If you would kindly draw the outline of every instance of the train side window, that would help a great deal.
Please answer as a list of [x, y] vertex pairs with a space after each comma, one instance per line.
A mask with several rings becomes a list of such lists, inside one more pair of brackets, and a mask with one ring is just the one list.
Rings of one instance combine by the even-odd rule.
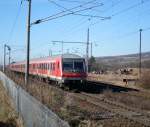
[[53, 63], [51, 63], [51, 69], [53, 72]]
[[46, 62], [46, 71], [48, 67], [47, 63]]
[[50, 64], [50, 71], [51, 69], [51, 62]]
[[57, 67], [59, 70], [59, 61]]
[[55, 69], [55, 62], [54, 64], [54, 71]]

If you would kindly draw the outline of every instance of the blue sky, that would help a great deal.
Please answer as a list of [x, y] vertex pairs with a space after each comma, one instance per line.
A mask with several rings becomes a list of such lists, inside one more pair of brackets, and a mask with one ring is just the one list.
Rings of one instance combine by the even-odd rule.
[[[61, 44], [54, 44], [51, 42], [52, 40], [75, 41], [83, 41], [83, 42], [87, 40], [87, 28], [90, 27], [90, 41], [93, 42], [93, 56], [108, 56], [125, 54], [136, 53], [139, 51], [139, 34], [138, 30], [141, 28], [144, 29], [150, 27], [150, 0], [99, 0], [95, 0], [95, 2], [85, 6], [83, 6], [84, 8], [97, 5], [102, 2], [104, 5], [86, 11], [80, 12], [83, 14], [96, 15], [98, 16], [111, 17], [111, 19], [104, 20], [100, 20], [100, 18], [92, 18], [88, 21], [89, 17], [84, 17], [80, 16], [72, 15], [67, 16], [32, 26], [31, 31], [31, 58], [46, 56], [49, 54], [49, 50], [52, 50], [53, 54], [58, 54], [61, 50]], [[27, 1], [23, 1], [22, 5], [20, 6], [21, 0], [6, 0], [0, 2], [0, 18], [1, 16], [0, 25], [0, 64], [3, 60], [2, 56], [3, 54], [3, 44], [5, 43], [11, 46], [12, 50], [12, 60], [17, 61], [25, 59], [26, 47], [26, 28], [27, 20], [26, 22], [27, 12]], [[32, 0], [32, 13], [31, 20], [32, 22], [38, 19], [40, 19], [62, 11], [63, 9], [55, 5], [47, 0]], [[77, 53], [82, 56], [85, 54], [86, 45], [81, 44], [64, 44], [64, 52]], [[71, 8], [87, 2], [87, 0], [55, 0], [56, 3], [66, 8]], [[150, 36], [150, 30], [142, 32], [142, 52], [150, 51], [150, 42], [149, 44]], [[143, 4], [139, 4], [142, 2], [143, 1]], [[75, 2], [68, 2], [73, 1]]]

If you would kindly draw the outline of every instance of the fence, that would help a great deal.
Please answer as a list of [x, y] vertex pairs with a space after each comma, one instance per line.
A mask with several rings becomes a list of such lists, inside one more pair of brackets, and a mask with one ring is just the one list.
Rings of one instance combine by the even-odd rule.
[[69, 127], [68, 123], [62, 120], [55, 114], [45, 106], [38, 101], [33, 97], [27, 93], [27, 92], [17, 85], [11, 80], [1, 72], [0, 73], [0, 79], [2, 82], [8, 93], [11, 98], [12, 96], [13, 103], [16, 109], [16, 110], [22, 118], [24, 123], [24, 126], [27, 127]]

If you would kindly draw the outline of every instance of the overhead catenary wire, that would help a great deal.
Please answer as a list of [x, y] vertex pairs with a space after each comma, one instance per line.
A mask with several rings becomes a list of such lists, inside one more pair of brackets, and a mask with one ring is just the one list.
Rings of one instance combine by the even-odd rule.
[[[110, 10], [114, 7], [121, 3], [122, 2], [124, 1], [122, 0], [120, 0], [118, 1], [114, 3], [112, 3], [114, 4], [110, 6], [106, 9], [99, 11], [101, 10], [93, 9], [93, 11], [97, 12], [102, 13], [106, 12]], [[109, 0], [107, 1], [110, 2]]]
[[[150, 0], [142, 0], [142, 1], [130, 6], [131, 7], [128, 7], [122, 10], [110, 15], [111, 19], [112, 19], [116, 16], [126, 12], [139, 6], [146, 3], [147, 2], [149, 2]], [[93, 26], [98, 24], [102, 21], [98, 21], [96, 22], [89, 25], [92, 26]]]
[[[92, 9], [93, 8], [95, 8], [100, 6], [102, 5], [94, 5], [96, 6], [92, 6], [87, 8], [82, 9], [72, 12], [71, 12], [61, 15], [54, 17], [50, 17], [52, 16], [41, 19], [37, 20], [34, 22], [30, 24], [32, 25], [37, 24], [51, 20], [52, 20], [66, 16], [74, 14], [80, 12]], [[101, 17], [104, 18], [106, 17]]]
[[[70, 10], [65, 7], [64, 7], [52, 0], [47, 0], [50, 2], [56, 5], [56, 6], [61, 8], [65, 10], [65, 11], [69, 11], [70, 12], [74, 15], [83, 16], [93, 18], [98, 18], [105, 19], [109, 19], [111, 17], [104, 17], [96, 15], [85, 14], [75, 13], [74, 12]], [[101, 5], [103, 5], [102, 2]]]
[[21, 0], [17, 13], [14, 21], [11, 29], [9, 35], [8, 39], [8, 43], [9, 43], [13, 35], [14, 30], [19, 17], [22, 5], [23, 1], [24, 0]]
[[[118, 41], [119, 38], [120, 39], [134, 35], [139, 33], [139, 30], [137, 30], [135, 31], [129, 32], [122, 35], [118, 37], [116, 37]], [[142, 29], [142, 32], [149, 31], [150, 29], [150, 27], [146, 27]]]
[[[62, 2], [74, 3], [81, 4], [82, 3], [83, 4], [87, 2], [83, 1], [78, 0], [80, 1], [74, 0], [58, 0]], [[96, 3], [92, 2], [94, 3], [92, 4], [97, 4], [97, 1]]]
[[62, 14], [69, 11], [73, 11], [75, 9], [80, 8], [86, 5], [90, 4], [95, 1], [97, 0], [92, 0], [90, 1], [89, 1], [85, 3], [71, 8], [66, 11], [62, 11], [58, 13], [52, 15], [45, 18], [43, 18], [43, 20], [49, 18]]
[[113, 17], [126, 12], [141, 5], [145, 3], [150, 1], [150, 0], [142, 0], [142, 1], [128, 7], [122, 10], [115, 13], [110, 16]]

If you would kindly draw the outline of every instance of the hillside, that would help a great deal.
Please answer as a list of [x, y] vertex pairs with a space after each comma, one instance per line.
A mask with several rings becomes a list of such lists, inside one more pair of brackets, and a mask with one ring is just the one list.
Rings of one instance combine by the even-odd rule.
[[[127, 67], [138, 67], [139, 63], [139, 54], [130, 54], [128, 55], [113, 56], [103, 57], [97, 57], [95, 58], [97, 63], [99, 63], [100, 68], [115, 69]], [[150, 68], [150, 52], [144, 52], [146, 53], [142, 53], [142, 67], [146, 68]]]

